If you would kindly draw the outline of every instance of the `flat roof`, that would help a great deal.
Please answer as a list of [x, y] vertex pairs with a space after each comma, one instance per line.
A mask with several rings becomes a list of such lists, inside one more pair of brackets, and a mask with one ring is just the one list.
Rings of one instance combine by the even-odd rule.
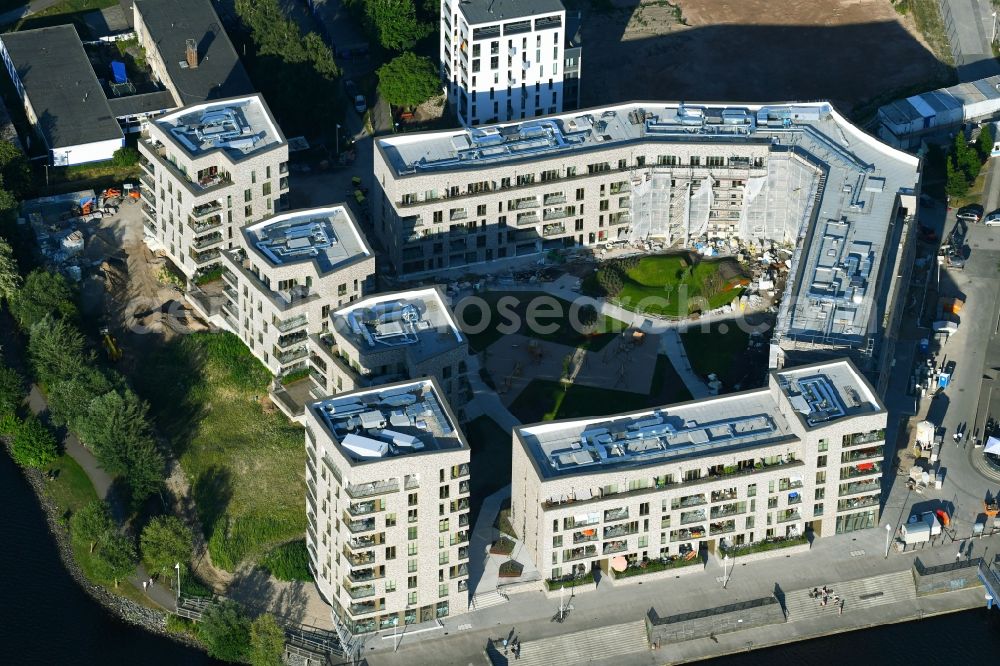
[[564, 6], [560, 0], [452, 0], [470, 25], [496, 22], [530, 17], [564, 11]]
[[428, 452], [464, 449], [467, 445], [434, 380], [422, 379], [347, 393], [312, 403], [308, 406], [338, 446], [345, 457], [356, 464]]
[[254, 95], [192, 105], [156, 119], [156, 123], [174, 143], [194, 157], [215, 150], [220, 150], [235, 161], [285, 142], [284, 137], [261, 96]]
[[[161, 56], [169, 77], [180, 98], [180, 104], [185, 106], [209, 100], [251, 94], [254, 88], [214, 8], [209, 0], [135, 0], [134, 4]], [[186, 61], [186, 43], [188, 39], [196, 40], [199, 62], [197, 69], [188, 67]]]
[[392, 349], [403, 349], [417, 362], [440, 354], [464, 343], [465, 339], [438, 287], [420, 289], [379, 294], [353, 303], [333, 314], [332, 319], [338, 333], [349, 340], [359, 349], [374, 352], [380, 352]]
[[75, 28], [70, 24], [3, 34], [0, 40], [13, 65], [38, 120], [38, 127], [48, 147], [53, 149], [124, 138]]
[[108, 103], [114, 116], [120, 118], [135, 115], [153, 113], [175, 108], [176, 104], [171, 93], [166, 90], [163, 90], [120, 97], [109, 98]]
[[774, 373], [779, 387], [793, 409], [801, 415], [803, 423], [809, 428], [817, 428], [837, 419], [881, 412], [884, 408], [867, 382], [847, 359], [781, 370]]
[[244, 228], [243, 232], [249, 246], [275, 267], [308, 261], [314, 261], [320, 273], [326, 273], [361, 258], [372, 256], [372, 252], [347, 208], [342, 205], [294, 211], [270, 217]]

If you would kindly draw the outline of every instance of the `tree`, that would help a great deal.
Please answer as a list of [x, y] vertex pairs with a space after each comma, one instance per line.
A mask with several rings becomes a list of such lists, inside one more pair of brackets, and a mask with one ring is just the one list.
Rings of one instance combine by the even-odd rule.
[[25, 419], [16, 430], [10, 446], [12, 458], [22, 467], [41, 468], [55, 460], [59, 454], [59, 448], [57, 440], [49, 428], [33, 415]]
[[94, 500], [76, 511], [70, 518], [70, 531], [71, 537], [76, 544], [88, 546], [89, 552], [93, 552], [98, 543], [104, 540], [106, 536], [114, 530], [114, 523], [111, 517], [108, 505], [102, 500]]
[[20, 290], [10, 302], [11, 312], [24, 330], [28, 330], [48, 315], [55, 318], [73, 320], [77, 315], [74, 290], [62, 275], [42, 269], [37, 269], [29, 274]]
[[129, 489], [132, 508], [137, 509], [146, 499], [160, 490], [164, 477], [164, 459], [151, 439], [132, 444], [128, 452], [127, 468], [124, 477]]
[[415, 106], [440, 93], [440, 84], [436, 68], [429, 58], [417, 56], [411, 52], [406, 52], [378, 69], [379, 91], [390, 104], [397, 106]]
[[112, 580], [116, 589], [121, 580], [134, 573], [138, 561], [134, 541], [130, 536], [120, 531], [115, 530], [107, 533], [99, 543], [99, 548], [94, 559], [95, 571], [98, 576], [106, 580]]
[[990, 157], [992, 153], [994, 141], [994, 135], [992, 123], [986, 123], [981, 126], [981, 130], [976, 143], [976, 149], [980, 159], [984, 161]]
[[598, 313], [596, 309], [593, 305], [588, 304], [581, 307], [578, 314], [581, 325], [588, 329], [598, 321]]
[[49, 385], [78, 376], [93, 362], [93, 355], [86, 350], [86, 344], [82, 335], [75, 327], [64, 320], [57, 320], [47, 317], [30, 328], [28, 350], [30, 359], [37, 378], [42, 382]]
[[981, 163], [978, 154], [969, 146], [963, 131], [960, 131], [956, 134], [953, 149], [953, 154], [954, 166], [963, 172], [968, 182], [970, 183], [975, 180], [978, 175], [981, 168]]
[[208, 654], [217, 659], [230, 662], [245, 661], [248, 653], [248, 645], [250, 638], [250, 621], [243, 614], [239, 606], [231, 600], [226, 600], [210, 607], [203, 614], [198, 629], [199, 636], [206, 645]]
[[168, 573], [176, 563], [187, 563], [190, 559], [193, 546], [193, 537], [190, 529], [176, 516], [160, 516], [155, 518], [143, 529], [140, 539], [142, 558], [150, 572]]
[[285, 632], [270, 613], [265, 613], [253, 621], [250, 630], [250, 646], [249, 661], [254, 666], [282, 666], [285, 643]]
[[15, 414], [18, 408], [21, 404], [25, 395], [23, 379], [19, 373], [12, 368], [5, 366], [0, 366], [0, 416], [11, 415]]
[[92, 401], [96, 396], [100, 396], [113, 390], [112, 382], [96, 367], [83, 366], [77, 376], [49, 384], [47, 398], [53, 422], [57, 425], [64, 425], [75, 431], [79, 430], [80, 425], [87, 415]]
[[365, 4], [366, 16], [371, 29], [377, 37], [382, 46], [393, 51], [403, 51], [411, 48], [422, 38], [428, 35], [434, 29], [428, 24], [420, 23], [417, 18], [414, 0], [366, 0]]
[[946, 191], [949, 196], [964, 196], [967, 192], [969, 188], [969, 184], [963, 171], [953, 165], [952, 160], [948, 159], [946, 165]]
[[0, 237], [0, 300], [5, 299], [9, 301], [13, 299], [22, 286], [22, 279], [11, 246], [4, 238]]
[[78, 431], [81, 440], [91, 448], [102, 465], [110, 474], [125, 474], [129, 466], [130, 449], [151, 439], [147, 417], [147, 405], [129, 389], [122, 392], [112, 391], [92, 399], [87, 415], [80, 420]]
[[24, 198], [31, 186], [31, 173], [29, 164], [25, 155], [17, 146], [8, 141], [0, 141], [0, 176], [3, 188], [9, 192], [15, 200]]
[[112, 156], [112, 164], [116, 167], [129, 167], [138, 163], [140, 156], [136, 149], [128, 146], [123, 146], [115, 151]]

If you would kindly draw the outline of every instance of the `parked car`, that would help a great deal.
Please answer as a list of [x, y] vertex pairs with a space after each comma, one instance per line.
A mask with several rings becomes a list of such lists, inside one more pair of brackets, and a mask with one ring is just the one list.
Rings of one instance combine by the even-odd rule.
[[988, 214], [983, 220], [984, 226], [1000, 226], [1000, 211], [999, 211]]
[[959, 219], [971, 222], [977, 222], [982, 218], [984, 211], [983, 206], [976, 204], [973, 204], [960, 208], [956, 216]]
[[358, 114], [364, 114], [367, 109], [366, 101], [363, 95], [356, 95], [354, 99], [354, 107]]

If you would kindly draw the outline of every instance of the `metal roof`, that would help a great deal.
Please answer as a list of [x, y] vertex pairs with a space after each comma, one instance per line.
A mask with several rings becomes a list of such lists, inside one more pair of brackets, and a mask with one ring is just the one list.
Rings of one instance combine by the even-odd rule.
[[279, 266], [308, 261], [315, 262], [319, 273], [323, 274], [372, 255], [371, 251], [346, 207], [342, 206], [301, 210], [270, 217], [242, 229], [249, 246], [274, 266]]
[[234, 161], [285, 142], [284, 137], [260, 95], [254, 94], [249, 96], [193, 105], [156, 119], [155, 122], [173, 142], [193, 157], [214, 150], [222, 150]]
[[108, 100], [109, 107], [116, 118], [122, 118], [134, 115], [153, 113], [168, 110], [175, 108], [176, 104], [172, 95], [169, 91], [164, 90], [122, 97], [113, 97]]
[[476, 25], [532, 17], [564, 11], [564, 6], [560, 0], [452, 0], [470, 25]]
[[57, 26], [4, 34], [0, 39], [24, 88], [25, 93], [38, 120], [38, 127], [48, 148], [53, 149], [124, 138], [75, 28], [71, 25]]

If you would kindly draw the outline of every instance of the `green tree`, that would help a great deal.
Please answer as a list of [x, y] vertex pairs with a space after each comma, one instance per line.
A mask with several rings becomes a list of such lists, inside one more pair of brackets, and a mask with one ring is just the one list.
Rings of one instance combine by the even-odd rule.
[[248, 647], [250, 636], [250, 622], [236, 603], [230, 600], [226, 600], [212, 606], [203, 613], [198, 629], [199, 636], [205, 644], [209, 655], [217, 659], [230, 662], [238, 662], [245, 661], [249, 652]]
[[130, 492], [131, 505], [134, 509], [139, 507], [147, 498], [159, 491], [162, 486], [164, 477], [164, 459], [151, 439], [132, 444], [128, 451], [127, 467], [124, 477]]
[[11, 246], [4, 238], [0, 237], [0, 300], [5, 299], [9, 301], [13, 299], [20, 289], [23, 282]]
[[151, 436], [147, 419], [147, 405], [131, 391], [127, 390], [121, 393], [112, 391], [92, 399], [87, 415], [79, 422], [78, 433], [82, 441], [94, 450], [95, 455], [108, 472], [116, 475], [127, 473], [129, 458], [129, 449], [140, 442], [149, 441]]
[[979, 173], [981, 167], [981, 163], [978, 155], [974, 149], [970, 146], [966, 140], [964, 132], [960, 131], [956, 134], [953, 150], [953, 154], [954, 166], [963, 172], [968, 182], [970, 183], [975, 180]]
[[598, 312], [594, 306], [589, 304], [581, 307], [578, 314], [580, 323], [585, 327], [588, 328], [594, 325], [598, 319]]
[[112, 164], [117, 167], [129, 167], [138, 163], [140, 156], [138, 151], [134, 148], [127, 146], [123, 146], [115, 151], [112, 156]]
[[981, 160], [984, 161], [990, 157], [993, 149], [994, 140], [993, 123], [984, 123], [982, 127], [976, 143], [976, 150]]
[[93, 362], [93, 355], [86, 350], [86, 343], [81, 333], [71, 324], [64, 320], [47, 317], [30, 327], [28, 351], [32, 366], [38, 379], [48, 385], [78, 376]]
[[70, 518], [70, 534], [73, 541], [79, 545], [87, 545], [91, 554], [97, 545], [104, 540], [109, 533], [113, 532], [115, 526], [110, 514], [110, 510], [106, 502], [99, 500], [94, 500], [76, 511]]
[[12, 368], [5, 366], [0, 366], [0, 416], [11, 415], [15, 414], [18, 408], [21, 404], [25, 395], [23, 379], [19, 373]]
[[418, 22], [414, 0], [365, 0], [365, 12], [369, 25], [383, 47], [393, 51], [403, 51], [413, 47], [417, 41], [430, 34], [433, 29], [429, 24]]
[[94, 561], [95, 571], [100, 578], [113, 581], [115, 588], [119, 586], [120, 581], [133, 573], [138, 563], [134, 541], [130, 536], [120, 531], [115, 530], [106, 534], [100, 542]]
[[411, 52], [406, 52], [378, 69], [379, 91], [390, 104], [397, 106], [415, 106], [440, 93], [440, 84], [436, 68], [429, 58], [417, 56]]
[[11, 312], [24, 330], [28, 330], [47, 316], [53, 316], [57, 318], [73, 320], [77, 315], [74, 290], [62, 275], [42, 269], [38, 269], [28, 274], [21, 288], [10, 302]]
[[33, 415], [23, 421], [17, 429], [11, 442], [10, 448], [13, 459], [20, 465], [24, 467], [40, 468], [54, 461], [59, 455], [57, 440], [50, 429]]
[[75, 431], [79, 430], [80, 425], [87, 415], [91, 402], [96, 396], [100, 396], [113, 390], [112, 382], [98, 369], [90, 366], [83, 366], [77, 376], [49, 384], [47, 393], [48, 403], [53, 422], [57, 425], [64, 425]]
[[963, 196], [968, 192], [969, 184], [964, 172], [953, 165], [952, 160], [949, 159], [946, 164], [946, 191], [949, 196]]
[[29, 164], [25, 155], [17, 146], [8, 141], [0, 141], [0, 176], [3, 188], [9, 192], [15, 200], [25, 198], [31, 187], [31, 173]]
[[265, 613], [254, 620], [250, 629], [250, 647], [249, 660], [252, 666], [282, 666], [285, 643], [285, 632], [270, 613]]
[[142, 558], [150, 572], [169, 573], [176, 563], [186, 563], [190, 560], [193, 547], [193, 537], [190, 529], [176, 516], [160, 516], [155, 518], [143, 529], [140, 539]]

